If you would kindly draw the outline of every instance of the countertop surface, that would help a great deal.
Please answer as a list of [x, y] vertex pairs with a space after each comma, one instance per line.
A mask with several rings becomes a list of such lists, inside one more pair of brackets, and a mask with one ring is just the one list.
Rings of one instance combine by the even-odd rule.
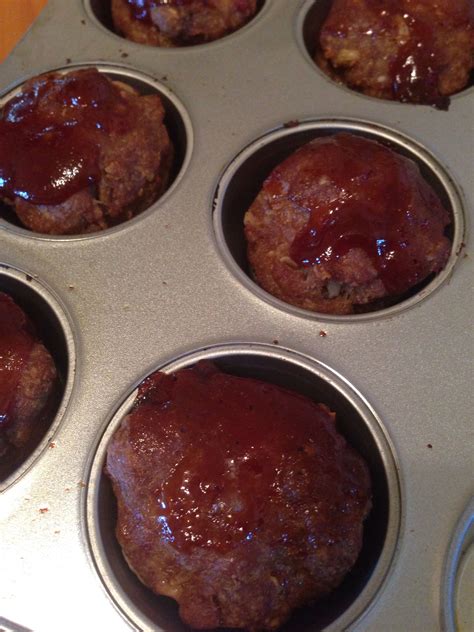
[[23, 35], [45, 6], [48, 0], [2, 0], [0, 3], [0, 63], [6, 58]]

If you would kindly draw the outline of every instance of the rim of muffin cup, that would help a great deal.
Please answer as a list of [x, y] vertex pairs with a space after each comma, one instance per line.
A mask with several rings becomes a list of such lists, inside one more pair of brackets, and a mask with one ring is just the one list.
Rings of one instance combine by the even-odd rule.
[[318, 360], [292, 350], [261, 343], [238, 342], [201, 348], [159, 364], [132, 386], [122, 399], [98, 435], [85, 473], [86, 489], [82, 509], [83, 523], [90, 561], [114, 606], [131, 625], [143, 630], [162, 630], [166, 632], [184, 632], [189, 629], [179, 618], [177, 605], [172, 599], [156, 595], [141, 583], [127, 565], [115, 535], [116, 503], [111, 484], [104, 472], [107, 447], [113, 435], [134, 404], [138, 384], [157, 369], [168, 373], [192, 366], [204, 359], [213, 361], [223, 372], [264, 380], [300, 393], [319, 403], [326, 403], [336, 414], [337, 429], [363, 457], [369, 466], [373, 488], [373, 508], [365, 522], [363, 546], [356, 564], [338, 588], [326, 599], [315, 606], [298, 609], [280, 630], [290, 632], [308, 632], [316, 629], [341, 630], [362, 617], [374, 601], [393, 566], [400, 534], [402, 507], [398, 461], [390, 438], [380, 418], [362, 394], [344, 377]]
[[70, 399], [73, 387], [76, 365], [76, 356], [75, 343], [69, 319], [64, 308], [59, 301], [37, 276], [32, 273], [1, 263], [0, 268], [0, 291], [8, 294], [27, 315], [34, 325], [39, 338], [53, 358], [59, 377], [50, 407], [40, 425], [39, 432], [36, 432], [24, 448], [16, 449], [6, 455], [0, 464], [0, 492], [4, 491], [26, 474], [50, 445], [61, 423]]
[[[296, 24], [296, 36], [300, 49], [304, 56], [311, 66], [322, 77], [333, 85], [341, 89], [370, 100], [400, 106], [417, 106], [434, 107], [427, 104], [423, 104], [404, 102], [367, 95], [361, 91], [348, 85], [342, 81], [340, 82], [336, 81], [323, 71], [314, 59], [314, 55], [317, 49], [320, 31], [325, 20], [329, 13], [333, 0], [306, 0], [297, 15]], [[474, 69], [470, 74], [469, 82], [463, 89], [448, 96], [450, 100], [465, 96], [474, 92]]]
[[156, 46], [144, 43], [136, 42], [127, 38], [116, 31], [113, 24], [111, 13], [110, 0], [84, 0], [85, 11], [88, 17], [93, 24], [104, 32], [125, 44], [135, 46], [142, 50], [153, 50], [162, 54], [184, 54], [216, 47], [220, 44], [225, 44], [253, 27], [266, 11], [271, 4], [273, 0], [257, 0], [257, 10], [253, 17], [241, 27], [217, 39], [204, 43], [170, 47]]
[[459, 612], [460, 600], [465, 596], [469, 589], [469, 575], [465, 565], [471, 564], [474, 556], [474, 494], [466, 507], [457, 524], [447, 552], [441, 585], [441, 596], [440, 621], [442, 628], [446, 632], [458, 632], [462, 629], [462, 623], [459, 619]]
[[[439, 289], [451, 275], [457, 262], [464, 243], [465, 225], [462, 198], [454, 181], [434, 156], [425, 148], [402, 133], [381, 125], [358, 119], [337, 118], [296, 120], [265, 133], [242, 149], [228, 164], [220, 175], [215, 191], [212, 210], [215, 242], [223, 260], [236, 279], [248, 290], [261, 300], [289, 314], [318, 321], [345, 322], [365, 321], [393, 316], [418, 304]], [[450, 256], [443, 270], [430, 276], [387, 306], [389, 296], [382, 307], [378, 302], [359, 313], [344, 315], [323, 313], [298, 307], [277, 298], [259, 286], [253, 278], [247, 258], [243, 219], [246, 212], [257, 196], [266, 178], [276, 166], [303, 145], [316, 138], [334, 134], [340, 132], [350, 133], [376, 141], [413, 160], [418, 166], [422, 175], [433, 188], [450, 214], [452, 222], [448, 229], [448, 236], [451, 242]]]
[[136, 89], [141, 95], [156, 94], [161, 98], [165, 111], [164, 122], [175, 150], [175, 156], [172, 167], [170, 181], [166, 190], [150, 206], [131, 218], [106, 229], [88, 233], [57, 235], [36, 232], [22, 225], [15, 215], [14, 211], [0, 201], [0, 227], [22, 236], [43, 240], [62, 241], [71, 241], [89, 239], [95, 239], [122, 231], [140, 221], [152, 213], [158, 210], [160, 205], [172, 195], [188, 167], [193, 149], [193, 130], [190, 117], [182, 103], [171, 89], [161, 83], [152, 76], [127, 65], [94, 61], [74, 63], [54, 68], [44, 69], [23, 79], [8, 89], [0, 95], [0, 111], [9, 100], [19, 94], [26, 82], [35, 77], [50, 73], [57, 72], [63, 74], [78, 70], [95, 68], [112, 80], [119, 81]]

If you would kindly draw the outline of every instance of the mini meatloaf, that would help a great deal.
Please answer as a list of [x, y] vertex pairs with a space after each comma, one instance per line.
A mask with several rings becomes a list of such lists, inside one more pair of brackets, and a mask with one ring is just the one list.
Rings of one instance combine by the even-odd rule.
[[443, 109], [447, 108], [449, 101], [448, 96], [462, 90], [469, 82], [471, 72], [474, 67], [474, 2], [470, 0], [334, 0], [329, 15], [322, 27], [316, 59], [317, 63], [334, 78], [370, 96], [413, 103], [431, 104]]
[[112, 15], [115, 29], [126, 38], [139, 43], [155, 46], [168, 47], [188, 46], [212, 41], [220, 38], [242, 27], [253, 17], [257, 9], [257, 0], [112, 0]]
[[140, 96], [132, 87], [111, 80], [93, 67], [66, 73], [49, 73], [32, 79], [25, 84], [21, 92], [4, 106], [0, 120], [0, 199], [9, 206], [24, 226], [36, 232], [51, 234], [78, 234], [102, 230], [128, 219], [145, 209], [163, 193], [168, 184], [173, 157], [173, 149], [163, 120], [165, 112], [159, 95]]
[[57, 373], [54, 362], [49, 352], [38, 338], [31, 322], [23, 311], [7, 294], [0, 292], [0, 458], [12, 450], [24, 447], [34, 435], [43, 422], [42, 417], [54, 393], [57, 380]]
[[133, 409], [116, 432], [109, 445], [106, 466], [118, 503], [117, 536], [129, 566], [152, 591], [176, 599], [183, 622], [195, 628], [235, 627], [251, 630], [274, 630], [288, 619], [292, 610], [325, 595], [337, 587], [354, 564], [362, 547], [363, 523], [372, 505], [368, 466], [336, 430], [335, 416], [326, 406], [270, 383], [223, 373], [212, 363], [205, 361], [171, 374], [156, 372], [143, 382]]
[[248, 258], [255, 279], [262, 288], [283, 301], [308, 310], [336, 314], [348, 314], [361, 309], [370, 311], [373, 300], [384, 299], [387, 305], [444, 267], [450, 254], [451, 242], [444, 234], [451, 218], [432, 188], [423, 178], [418, 167], [413, 161], [374, 141], [347, 132], [318, 138], [303, 146], [276, 167], [264, 182], [261, 191], [247, 212], [244, 219]]

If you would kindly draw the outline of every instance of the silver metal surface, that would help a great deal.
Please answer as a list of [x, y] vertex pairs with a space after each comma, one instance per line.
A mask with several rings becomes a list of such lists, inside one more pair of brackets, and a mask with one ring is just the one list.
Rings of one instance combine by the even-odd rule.
[[[334, 385], [344, 376], [345, 393], [359, 392], [383, 424], [395, 452], [402, 499], [401, 516], [394, 563], [369, 608], [334, 625], [364, 632], [401, 631], [423, 632], [440, 629], [445, 560], [458, 521], [472, 494], [472, 283], [473, 275], [469, 233], [473, 209], [474, 92], [471, 88], [453, 98], [448, 112], [368, 98], [330, 82], [310, 60], [306, 46], [316, 10], [313, 1], [267, 0], [257, 18], [239, 32], [212, 44], [178, 50], [150, 48], [120, 39], [95, 19], [106, 2], [50, 0], [46, 9], [0, 70], [0, 94], [6, 94], [27, 78], [47, 70], [92, 63], [121, 78], [144, 81], [148, 89], [157, 89], [174, 104], [184, 132], [181, 170], [169, 192], [136, 219], [103, 233], [73, 238], [39, 236], [0, 220], [0, 262], [11, 269], [23, 270], [34, 279], [34, 287], [63, 325], [62, 337], [70, 342], [71, 384], [47, 438], [55, 447], [40, 450], [0, 495], [0, 614], [13, 630], [26, 628], [39, 632], [130, 629], [142, 625], [134, 605], [131, 624], [120, 614], [113, 592], [124, 585], [98, 567], [108, 562], [95, 528], [102, 515], [95, 496], [100, 482], [100, 439], [125, 398], [152, 369], [187, 361], [192, 350], [229, 344], [275, 347], [274, 353], [303, 355], [309, 363], [333, 369], [324, 375]], [[386, 135], [402, 148], [417, 155], [440, 183], [456, 218], [453, 253], [447, 271], [406, 304], [369, 318], [331, 318], [297, 313], [266, 298], [234, 270], [219, 233], [218, 210], [213, 213], [216, 191], [229, 164], [254, 142], [295, 119], [318, 127], [336, 119]], [[160, 627], [168, 631], [180, 629], [174, 613]]]
[[[467, 631], [474, 626], [474, 614], [472, 594], [474, 587], [472, 583], [473, 576], [474, 526], [474, 498], [472, 498], [462, 515], [456, 528], [450, 545], [446, 561], [442, 587], [442, 627], [446, 632]], [[462, 577], [466, 564], [470, 564], [470, 576]], [[465, 582], [466, 586], [460, 586], [461, 582]], [[461, 618], [464, 625], [459, 624]]]

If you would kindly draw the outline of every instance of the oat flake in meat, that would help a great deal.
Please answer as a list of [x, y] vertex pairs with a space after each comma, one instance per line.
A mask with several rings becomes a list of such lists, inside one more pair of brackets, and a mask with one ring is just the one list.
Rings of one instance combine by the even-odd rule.
[[183, 46], [204, 43], [218, 39], [242, 27], [253, 17], [257, 9], [257, 0], [112, 0], [112, 15], [115, 29], [126, 38], [136, 42], [155, 46], [170, 47]]
[[371, 507], [370, 478], [365, 462], [336, 430], [335, 415], [325, 406], [273, 384], [223, 373], [211, 362], [203, 362], [170, 375], [157, 372], [142, 382], [135, 405], [109, 443], [106, 468], [118, 501], [117, 537], [130, 567], [154, 592], [172, 597], [179, 603], [181, 619], [194, 628], [236, 627], [251, 630], [276, 629], [288, 619], [292, 610], [325, 595], [338, 586], [356, 561], [362, 545], [363, 523]]
[[429, 104], [444, 109], [448, 106], [449, 96], [468, 86], [471, 71], [474, 67], [474, 3], [470, 0], [334, 0], [329, 14], [321, 30], [316, 61], [331, 77], [370, 96], [407, 102]]
[[424, 180], [417, 165], [409, 159], [374, 141], [353, 134], [341, 133], [316, 139], [300, 148], [272, 171], [244, 218], [248, 259], [256, 280], [267, 292], [286, 302], [312, 311], [337, 314], [348, 314], [360, 308], [370, 309], [370, 303], [378, 299], [393, 300], [443, 268], [449, 256], [451, 243], [444, 233], [451, 220], [431, 186]]
[[20, 93], [4, 106], [0, 123], [0, 197], [14, 212], [24, 226], [35, 232], [51, 234], [78, 234], [102, 230], [129, 219], [149, 206], [162, 194], [168, 185], [173, 157], [173, 148], [163, 121], [165, 113], [160, 97], [156, 95], [140, 96], [133, 88], [121, 83], [113, 82], [92, 67], [63, 74], [51, 73], [34, 78], [27, 82]]

